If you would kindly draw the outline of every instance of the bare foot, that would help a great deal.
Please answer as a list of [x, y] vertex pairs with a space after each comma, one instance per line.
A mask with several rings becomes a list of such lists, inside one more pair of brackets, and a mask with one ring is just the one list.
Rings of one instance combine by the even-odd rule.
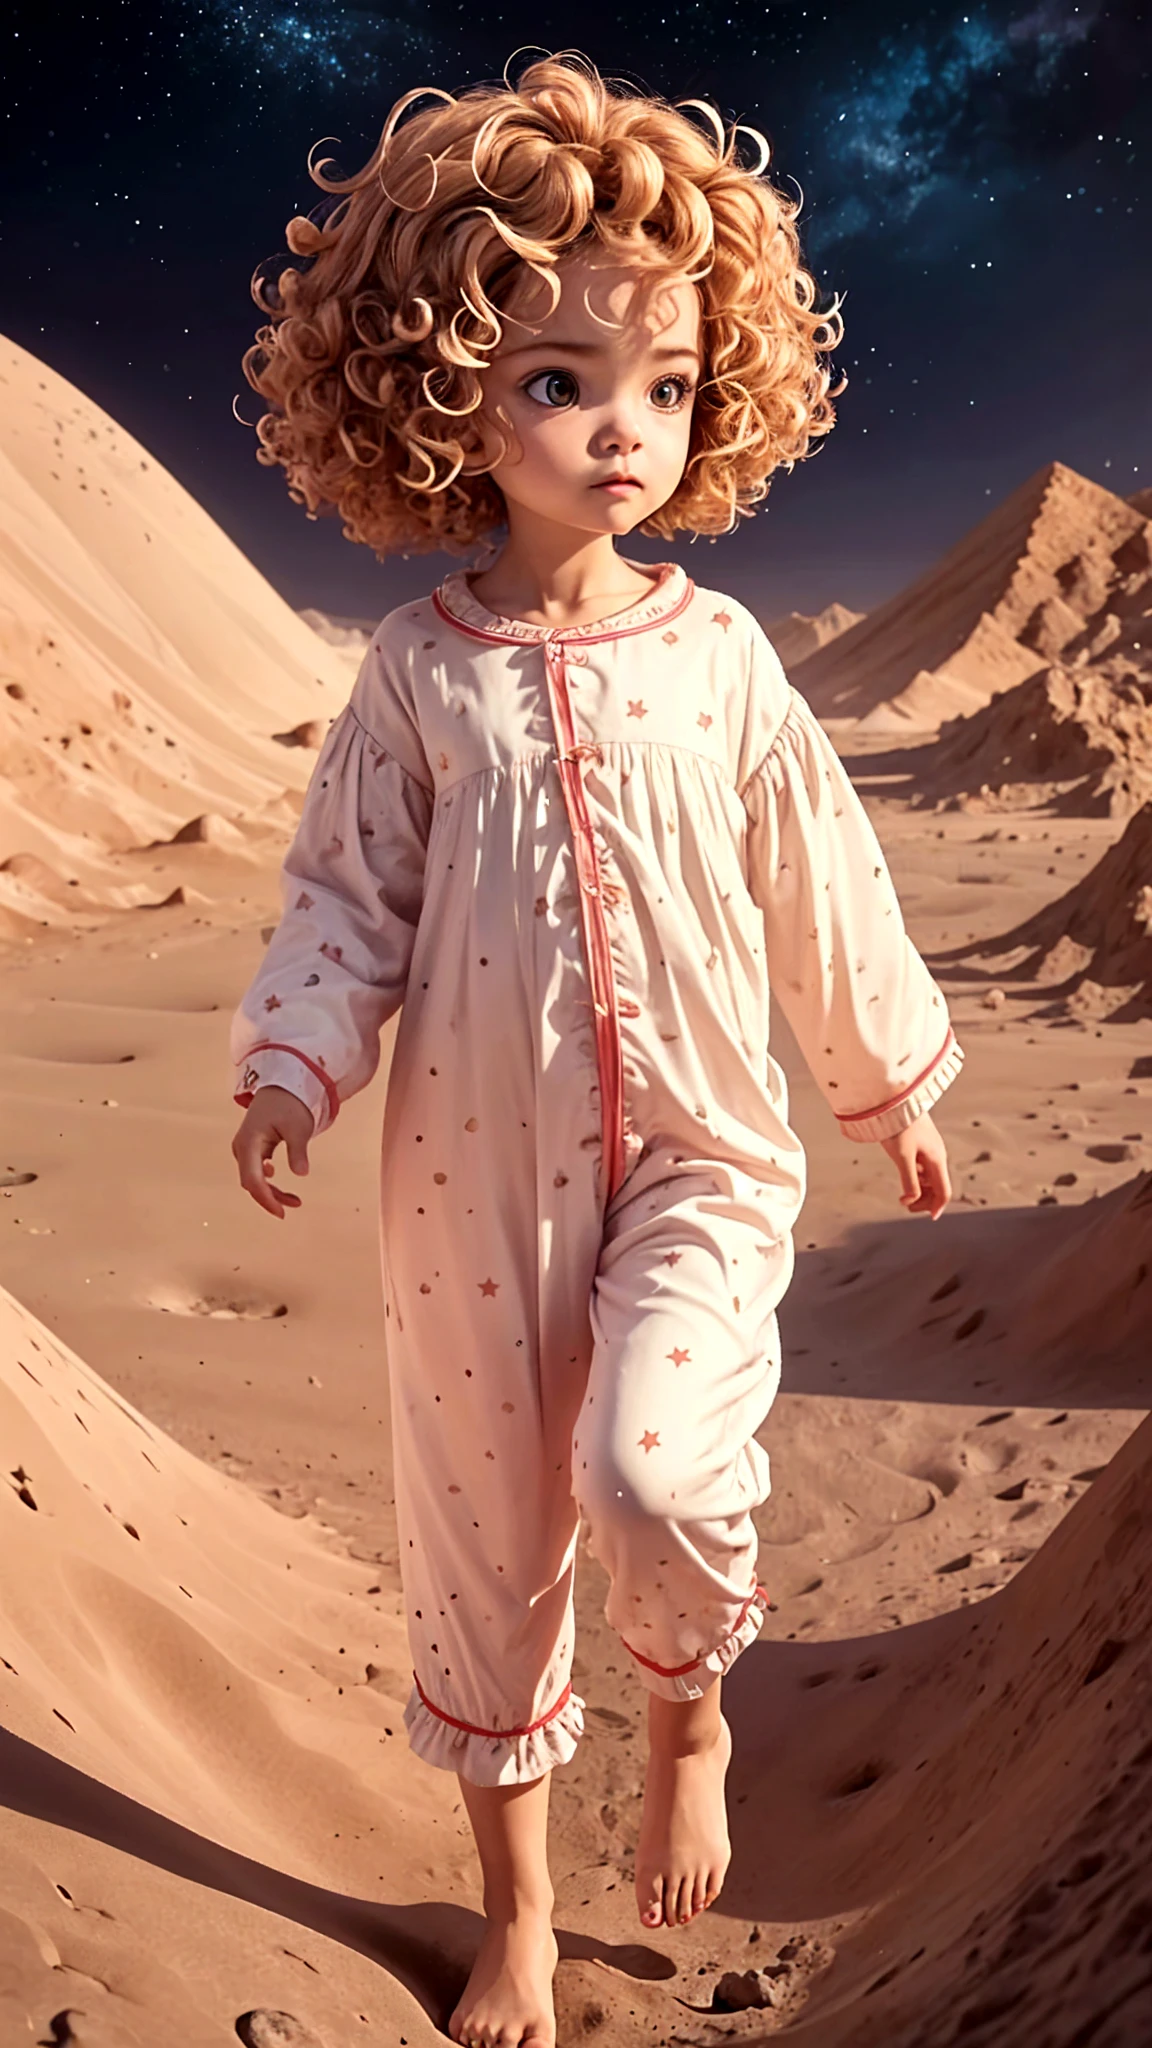
[[490, 1919], [464, 1993], [450, 2019], [447, 2032], [456, 2043], [481, 2043], [483, 2048], [555, 2048], [556, 2028], [551, 1982], [558, 1960], [558, 1949], [550, 1918], [538, 1912], [524, 1912], [507, 1919]]
[[641, 1923], [648, 1928], [685, 1923], [714, 1902], [720, 1891], [730, 1858], [724, 1787], [732, 1746], [729, 1724], [720, 1716], [718, 1732], [699, 1747], [683, 1747], [651, 1737], [641, 1828], [636, 1861], [635, 1888]]

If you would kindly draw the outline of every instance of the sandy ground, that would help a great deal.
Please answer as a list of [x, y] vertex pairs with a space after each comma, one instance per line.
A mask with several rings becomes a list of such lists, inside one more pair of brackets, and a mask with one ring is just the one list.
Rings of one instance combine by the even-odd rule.
[[[301, 1210], [275, 1221], [240, 1192], [233, 1162], [228, 1022], [278, 912], [277, 871], [326, 722], [348, 695], [363, 640], [289, 608], [147, 450], [44, 364], [0, 338], [0, 1767], [0, 2044], [423, 2048], [442, 2036], [480, 1937], [478, 1870], [455, 1780], [410, 1756], [400, 1718], [410, 1679], [397, 1564], [376, 1216], [378, 1148], [393, 1026], [376, 1079], [314, 1147]], [[879, 1147], [847, 1145], [777, 1020], [811, 1184], [783, 1311], [784, 1388], [763, 1433], [775, 1484], [759, 1522], [773, 1613], [724, 1686], [736, 1744], [728, 1788], [735, 1857], [717, 1906], [686, 1930], [642, 1931], [631, 1885], [643, 1770], [644, 1695], [603, 1618], [603, 1576], [581, 1559], [576, 1679], [588, 1706], [586, 1741], [552, 1787], [560, 2048], [765, 2040], [784, 2029], [817, 2048], [1147, 2048], [1152, 1914], [1152, 1343], [1152, 878], [1140, 836], [1117, 911], [1111, 877], [1028, 973], [998, 942], [1076, 888], [1126, 830], [1121, 812], [1076, 817], [987, 799], [937, 811], [924, 714], [971, 713], [1057, 664], [1110, 663], [1139, 697], [1152, 644], [1152, 497], [1119, 500], [1055, 463], [1027, 483], [908, 593], [863, 620], [837, 606], [780, 630], [835, 734], [884, 842], [911, 933], [944, 987], [967, 1064], [935, 1113], [949, 1146], [955, 1198], [937, 1223], [901, 1210], [895, 1171]], [[1106, 992], [1112, 946], [1132, 980], [1117, 1008]], [[1130, 742], [1109, 724], [1104, 774]]]
[[[33, 2040], [223, 2042], [250, 2009], [288, 2010], [328, 2048], [363, 2039], [427, 2043], [451, 2009], [479, 1929], [477, 1871], [455, 1783], [409, 1756], [399, 1718], [408, 1675], [394, 1534], [375, 1214], [376, 1154], [388, 1063], [314, 1154], [302, 1210], [277, 1223], [240, 1194], [232, 1161], [227, 1022], [276, 911], [274, 864], [190, 845], [117, 857], [161, 896], [183, 883], [200, 905], [124, 913], [7, 948], [0, 1014], [0, 1281], [12, 1297], [3, 1327], [5, 1421], [3, 1698], [10, 1805], [0, 1886], [0, 2013]], [[1100, 1793], [1103, 1699], [1090, 1725], [1027, 1651], [1027, 1624], [1069, 1616], [1051, 1551], [1066, 1530], [1079, 1574], [1094, 1566], [1090, 1491], [1149, 1409], [1148, 1287], [1131, 1276], [1152, 1249], [1152, 1022], [1094, 1025], [1052, 1016], [1046, 988], [983, 1007], [984, 978], [941, 974], [968, 1064], [938, 1109], [954, 1172], [954, 1203], [937, 1224], [898, 1209], [894, 1171], [879, 1148], [846, 1145], [779, 1027], [811, 1176], [795, 1284], [783, 1310], [785, 1388], [764, 1432], [776, 1488], [761, 1517], [762, 1571], [777, 1609], [725, 1688], [738, 1743], [730, 1782], [735, 1859], [719, 1904], [692, 1928], [654, 1937], [638, 1929], [630, 1883], [643, 1763], [642, 1694], [603, 1621], [599, 1567], [582, 1561], [578, 1673], [590, 1733], [552, 1795], [562, 2039], [705, 2041], [792, 2025], [816, 2042], [920, 2040], [918, 2014], [941, 2002], [940, 2040], [978, 1992], [961, 1943], [1021, 1888], [1034, 1890]], [[986, 820], [914, 818], [898, 795], [877, 796], [855, 766], [923, 952], [1000, 931], [1073, 882], [1118, 833], [1113, 821], [1013, 820], [1014, 843], [980, 844]], [[722, 1974], [763, 1966], [799, 1935], [778, 1968], [776, 2008], [704, 2016]], [[999, 1682], [997, 1711], [963, 1682], [966, 1658]], [[968, 2022], [966, 2041], [1019, 2039], [1014, 2023]], [[1085, 1666], [1097, 1645], [1082, 1601], [1071, 1634]], [[1107, 1576], [1094, 1595], [1099, 1634], [1116, 1591]], [[72, 2033], [45, 2032], [68, 2009]]]

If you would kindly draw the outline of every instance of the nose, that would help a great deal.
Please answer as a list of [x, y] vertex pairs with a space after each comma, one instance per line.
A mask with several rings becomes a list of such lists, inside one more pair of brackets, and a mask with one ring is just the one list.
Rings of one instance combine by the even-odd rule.
[[622, 396], [613, 403], [596, 439], [598, 454], [607, 453], [624, 457], [636, 451], [642, 444], [637, 403]]

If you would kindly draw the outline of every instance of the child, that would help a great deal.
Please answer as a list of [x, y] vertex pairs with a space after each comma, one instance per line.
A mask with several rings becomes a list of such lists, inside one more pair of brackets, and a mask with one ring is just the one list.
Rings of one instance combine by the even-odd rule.
[[477, 87], [399, 126], [399, 99], [368, 169], [329, 188], [347, 195], [323, 226], [295, 220], [288, 239], [313, 265], [281, 277], [282, 301], [244, 367], [274, 410], [259, 421], [262, 451], [309, 506], [338, 505], [348, 536], [378, 551], [464, 549], [505, 523], [507, 542], [480, 575], [456, 567], [432, 594], [386, 615], [323, 747], [283, 871], [283, 916], [233, 1024], [243, 1121], [233, 1145], [245, 1189], [277, 1217], [300, 1200], [271, 1182], [279, 1142], [294, 1173], [307, 1173], [306, 1144], [375, 1073], [381, 1026], [401, 1007], [383, 1125], [382, 1252], [399, 1542], [415, 1677], [404, 1720], [417, 1755], [458, 1774], [482, 1863], [487, 1934], [449, 2029], [455, 2041], [552, 2048], [555, 1948], [545, 1847], [549, 1771], [574, 1755], [584, 1704], [572, 1689], [573, 1577], [579, 1521], [611, 1581], [606, 1612], [649, 1695], [650, 1751], [635, 1880], [643, 1926], [683, 1924], [717, 1897], [728, 1861], [721, 1678], [764, 1621], [752, 1513], [769, 1495], [769, 1459], [756, 1439], [780, 1383], [777, 1308], [789, 1284], [806, 1173], [781, 1070], [768, 1052], [770, 992], [780, 1003], [847, 1139], [881, 1142], [898, 1169], [904, 1206], [937, 1217], [950, 1196], [944, 1144], [928, 1112], [962, 1064], [943, 998], [909, 939], [876, 835], [833, 749], [750, 612], [669, 561], [650, 569], [616, 551], [616, 535], [727, 531], [832, 421], [812, 279], [799, 265], [791, 202], [736, 159], [711, 108], [695, 101], [714, 137], [664, 100], [614, 92], [572, 52], [532, 63], [516, 87]]

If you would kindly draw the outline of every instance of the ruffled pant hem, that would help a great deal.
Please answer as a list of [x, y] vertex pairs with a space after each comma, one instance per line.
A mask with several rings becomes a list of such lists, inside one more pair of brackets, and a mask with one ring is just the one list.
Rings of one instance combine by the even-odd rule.
[[430, 1709], [414, 1684], [403, 1716], [412, 1752], [433, 1767], [453, 1771], [478, 1786], [493, 1786], [532, 1782], [571, 1760], [584, 1729], [584, 1701], [570, 1690], [560, 1710], [525, 1732], [506, 1734], [459, 1726]]
[[725, 1640], [707, 1655], [682, 1672], [663, 1672], [631, 1651], [639, 1677], [646, 1690], [672, 1702], [685, 1702], [699, 1699], [718, 1678], [722, 1677], [761, 1629], [769, 1604], [766, 1589], [758, 1586], [750, 1598], [740, 1622]]

